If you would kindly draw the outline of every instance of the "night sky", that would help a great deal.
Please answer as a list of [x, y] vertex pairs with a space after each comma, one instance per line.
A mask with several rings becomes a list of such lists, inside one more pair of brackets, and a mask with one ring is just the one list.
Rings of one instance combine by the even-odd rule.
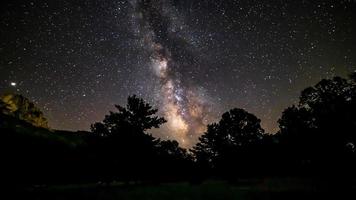
[[329, 78], [336, 75], [345, 76], [356, 69], [356, 0], [327, 1], [297, 0], [262, 1], [248, 0], [244, 1], [222, 0], [183, 0], [179, 1], [141, 0], [118, 1], [112, 0], [72, 0], [50, 1], [1, 1], [0, 10], [0, 93], [16, 91], [32, 100], [42, 109], [49, 120], [50, 126], [55, 129], [78, 130], [89, 130], [91, 123], [102, 120], [109, 110], [114, 110], [113, 104], [125, 105], [128, 95], [136, 94], [159, 108], [159, 113], [169, 121], [162, 129], [153, 131], [154, 135], [170, 139], [176, 139], [184, 146], [190, 146], [204, 130], [206, 124], [216, 121], [222, 113], [234, 107], [243, 108], [259, 117], [266, 132], [273, 133], [278, 130], [277, 120], [285, 108], [297, 102], [301, 90], [316, 83], [323, 78]]

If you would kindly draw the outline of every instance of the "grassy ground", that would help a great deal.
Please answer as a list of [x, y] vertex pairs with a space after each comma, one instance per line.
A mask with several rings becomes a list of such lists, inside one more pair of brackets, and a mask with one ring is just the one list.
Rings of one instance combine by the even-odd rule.
[[28, 198], [42, 200], [46, 199], [57, 200], [100, 200], [134, 200], [138, 199], [157, 200], [186, 200], [195, 199], [199, 200], [222, 199], [286, 199], [303, 199], [307, 198], [320, 199], [320, 198], [327, 199], [334, 197], [337, 199], [346, 199], [349, 194], [342, 192], [331, 191], [330, 188], [323, 188], [309, 180], [285, 179], [266, 179], [264, 180], [245, 180], [233, 185], [223, 182], [207, 182], [197, 185], [192, 185], [188, 183], [177, 183], [153, 185], [125, 185], [118, 183], [108, 186], [104, 186], [96, 184], [80, 185], [59, 186], [31, 189], [26, 196]]

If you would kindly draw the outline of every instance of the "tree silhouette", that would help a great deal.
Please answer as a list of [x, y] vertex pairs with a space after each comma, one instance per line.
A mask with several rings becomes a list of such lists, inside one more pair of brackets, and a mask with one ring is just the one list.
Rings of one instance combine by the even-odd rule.
[[156, 147], [158, 156], [157, 163], [157, 177], [154, 179], [165, 180], [185, 180], [190, 179], [194, 175], [193, 166], [193, 162], [192, 155], [188, 154], [187, 150], [180, 147], [177, 141], [171, 140], [164, 140], [158, 142]]
[[253, 148], [257, 145], [262, 138], [264, 131], [260, 125], [260, 120], [255, 116], [242, 109], [235, 108], [223, 114], [221, 120], [217, 123], [209, 125], [207, 131], [199, 138], [199, 142], [192, 150], [197, 160], [198, 165], [203, 166], [208, 166], [212, 169], [216, 169], [220, 172], [233, 173], [239, 168], [241, 169], [248, 165], [253, 165], [251, 162], [254, 156]]
[[161, 155], [174, 158], [175, 159], [182, 160], [187, 159], [188, 155], [187, 154], [187, 150], [180, 147], [178, 142], [174, 140], [162, 140], [164, 141], [159, 141], [158, 145], [157, 143], [158, 153]]
[[119, 112], [110, 112], [110, 114], [105, 116], [103, 123], [95, 123], [92, 127], [92, 132], [104, 136], [117, 134], [123, 131], [125, 132], [138, 133], [140, 134], [152, 128], [160, 128], [158, 127], [167, 121], [163, 117], [154, 116], [158, 110], [152, 108], [152, 106], [147, 103], [142, 99], [138, 98], [138, 97], [134, 95], [128, 97], [126, 108], [119, 105], [115, 105], [118, 111]]
[[331, 79], [324, 79], [312, 87], [307, 88], [302, 91], [298, 107], [297, 105], [289, 108], [284, 111], [279, 121], [280, 127], [280, 131], [279, 135], [281, 144], [284, 144], [286, 152], [288, 152], [301, 163], [308, 163], [319, 169], [328, 169], [335, 168], [342, 163], [344, 163], [348, 160], [347, 156], [351, 153], [356, 141], [356, 89], [354, 80], [349, 80], [338, 77]]
[[[103, 122], [99, 122], [92, 125], [91, 128], [95, 140], [91, 140], [97, 155], [98, 166], [99, 168], [103, 167], [106, 174], [105, 176], [109, 179], [117, 178], [134, 179], [140, 178], [151, 175], [148, 171], [154, 169], [153, 163], [155, 163], [156, 155], [156, 146], [159, 141], [146, 132], [148, 130], [152, 128], [157, 128], [167, 120], [163, 118], [156, 116], [157, 110], [143, 100], [134, 95], [128, 97], [126, 108], [116, 104], [117, 112], [111, 112], [105, 116]], [[141, 168], [145, 165], [145, 169]]]

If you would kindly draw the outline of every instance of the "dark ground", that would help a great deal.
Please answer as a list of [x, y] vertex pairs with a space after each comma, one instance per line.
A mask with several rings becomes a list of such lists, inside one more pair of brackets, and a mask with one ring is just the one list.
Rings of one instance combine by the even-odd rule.
[[48, 200], [46, 199], [59, 200], [107, 200], [120, 199], [124, 200], [147, 199], [158, 200], [162, 199], [166, 200], [185, 200], [196, 199], [200, 200], [219, 199], [304, 199], [353, 199], [356, 195], [356, 187], [340, 187], [341, 184], [325, 184], [324, 182], [307, 179], [284, 178], [282, 179], [271, 179], [241, 180], [233, 184], [229, 184], [225, 182], [215, 181], [211, 181], [196, 185], [187, 183], [144, 184], [131, 183], [127, 184], [119, 183], [113, 183], [109, 185], [97, 184], [76, 185], [56, 186], [39, 186], [27, 188], [25, 192], [18, 192], [17, 195], [22, 195], [27, 199]]

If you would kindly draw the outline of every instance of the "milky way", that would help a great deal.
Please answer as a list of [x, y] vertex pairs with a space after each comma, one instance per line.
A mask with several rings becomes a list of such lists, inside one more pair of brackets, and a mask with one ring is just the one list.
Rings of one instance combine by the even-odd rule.
[[305, 0], [301, 1], [293, 0], [274, 1], [268, 0], [60, 0], [34, 0], [24, 1], [2, 0], [0, 7], [0, 93], [14, 91], [26, 96], [43, 110], [51, 128], [70, 130], [89, 130], [90, 124], [102, 120], [109, 111], [114, 111], [114, 104], [126, 105], [127, 96], [135, 94], [159, 109], [159, 115], [165, 117], [168, 121], [160, 130], [149, 130], [155, 136], [167, 139], [176, 139], [185, 147], [190, 147], [204, 130], [206, 124], [219, 120], [221, 114], [235, 107], [242, 108], [260, 118], [262, 126], [268, 133], [276, 133], [278, 129], [278, 119], [285, 108], [297, 102], [301, 90], [316, 83], [321, 79], [337, 75], [345, 77], [356, 69], [356, 0]]
[[[185, 45], [190, 45], [181, 43], [180, 42], [179, 34], [172, 23], [175, 23], [174, 18], [178, 16], [178, 13], [174, 13], [167, 1], [162, 1], [132, 0], [131, 3], [133, 7], [133, 28], [139, 32], [138, 36], [142, 38], [144, 49], [149, 52], [152, 69], [156, 76], [159, 80], [157, 94], [155, 95], [161, 107], [160, 111], [168, 121], [164, 128], [166, 137], [177, 140], [183, 147], [189, 147], [196, 142], [197, 138], [204, 132], [206, 127], [209, 122], [209, 116], [211, 107], [211, 103], [207, 101], [207, 97], [202, 95], [195, 87], [184, 80], [188, 77], [181, 76], [179, 69], [183, 67], [193, 67], [193, 63], [188, 60], [183, 60], [187, 63], [176, 62], [178, 54], [173, 54], [169, 44], [175, 43], [180, 48], [180, 52], [187, 51]], [[182, 56], [178, 59], [182, 61]], [[173, 50], [177, 49], [176, 45]]]

